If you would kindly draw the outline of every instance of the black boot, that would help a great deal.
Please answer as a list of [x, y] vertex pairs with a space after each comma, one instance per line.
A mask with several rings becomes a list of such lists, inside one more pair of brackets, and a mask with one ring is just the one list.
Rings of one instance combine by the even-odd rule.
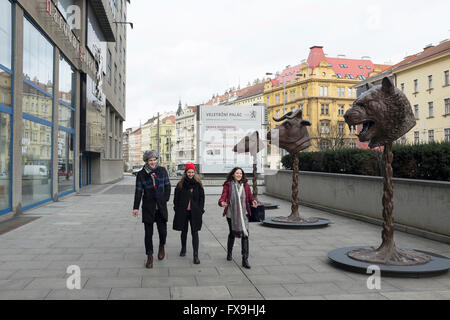
[[248, 262], [249, 250], [249, 241], [248, 237], [242, 237], [242, 266], [245, 268], [249, 269], [251, 268]]
[[232, 252], [235, 239], [233, 236], [232, 238], [229, 234], [228, 238], [227, 247], [227, 260], [230, 261], [232, 260]]
[[186, 238], [183, 234], [182, 232], [181, 237], [181, 247], [180, 256], [185, 256], [186, 254]]
[[197, 231], [192, 233], [193, 254], [193, 263], [196, 264], [200, 264], [200, 261], [198, 257], [199, 242], [199, 238], [198, 233]]

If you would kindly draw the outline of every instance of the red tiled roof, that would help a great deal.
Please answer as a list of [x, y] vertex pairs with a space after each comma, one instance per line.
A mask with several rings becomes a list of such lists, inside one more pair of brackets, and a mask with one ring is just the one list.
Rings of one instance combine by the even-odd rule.
[[238, 90], [237, 94], [238, 98], [244, 98], [253, 96], [259, 94], [263, 93], [265, 84], [266, 83], [263, 82]]
[[437, 45], [429, 47], [418, 53], [413, 55], [409, 56], [395, 66], [392, 70], [398, 70], [408, 66], [410, 66], [425, 60], [446, 52], [450, 51], [450, 40], [446, 40]]

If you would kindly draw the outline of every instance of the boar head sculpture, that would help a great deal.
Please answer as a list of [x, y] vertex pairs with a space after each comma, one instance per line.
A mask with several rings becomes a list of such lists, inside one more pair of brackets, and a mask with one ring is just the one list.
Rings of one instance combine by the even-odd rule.
[[302, 119], [302, 110], [298, 109], [296, 112], [291, 111], [279, 118], [273, 118], [274, 121], [278, 122], [284, 120], [286, 120], [267, 133], [267, 140], [281, 148], [287, 150], [289, 153], [294, 154], [311, 146], [310, 138], [306, 127], [311, 125], [310, 121]]
[[416, 122], [410, 103], [402, 91], [394, 87], [390, 79], [386, 77], [382, 79], [382, 84], [374, 86], [370, 85], [366, 86], [368, 90], [361, 94], [354, 102], [351, 108], [345, 113], [344, 117], [346, 122], [350, 127], [362, 124], [363, 126], [362, 130], [357, 134], [358, 138], [361, 142], [365, 142], [369, 141], [369, 147], [374, 148], [396, 140], [413, 128]]

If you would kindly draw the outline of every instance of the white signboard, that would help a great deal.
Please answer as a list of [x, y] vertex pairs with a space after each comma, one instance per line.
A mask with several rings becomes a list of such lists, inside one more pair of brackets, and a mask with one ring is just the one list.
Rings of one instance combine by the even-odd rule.
[[[253, 156], [249, 153], [238, 153], [233, 151], [233, 148], [241, 139], [257, 130], [261, 138], [265, 137], [265, 133], [263, 129], [265, 105], [249, 106], [209, 106], [203, 105], [198, 108], [198, 128], [197, 133], [198, 159], [200, 166], [201, 173], [207, 174], [216, 173], [228, 173], [235, 167], [241, 167], [247, 173], [253, 172]], [[257, 171], [262, 174], [262, 155], [266, 150], [265, 148], [257, 154]]]

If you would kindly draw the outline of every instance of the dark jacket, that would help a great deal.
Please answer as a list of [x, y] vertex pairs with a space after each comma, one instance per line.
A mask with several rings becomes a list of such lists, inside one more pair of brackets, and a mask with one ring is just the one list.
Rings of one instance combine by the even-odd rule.
[[[225, 202], [229, 205], [230, 204], [231, 194], [231, 181], [228, 181], [224, 184], [222, 194], [218, 202], [219, 206], [221, 206], [221, 202]], [[251, 209], [250, 207], [251, 203], [255, 200], [253, 196], [249, 186], [247, 182], [244, 183], [244, 188], [246, 195], [246, 205], [248, 214], [251, 215]], [[223, 216], [225, 216], [227, 212], [228, 207], [225, 207], [223, 214]]]
[[192, 189], [192, 193], [185, 182], [181, 187], [176, 186], [175, 190], [174, 201], [173, 200], [174, 206], [175, 214], [173, 222], [173, 229], [175, 230], [182, 231], [186, 221], [186, 213], [189, 201], [191, 201], [191, 227], [193, 232], [201, 230], [202, 222], [202, 216], [204, 212], [205, 195], [203, 187], [197, 182], [195, 182]]
[[153, 184], [153, 180], [150, 173], [148, 175], [144, 168], [140, 171], [138, 173], [136, 177], [136, 184], [134, 204], [133, 209], [139, 209], [141, 200], [142, 198], [142, 223], [153, 223], [155, 219], [156, 208], [157, 206], [166, 222], [168, 218], [167, 201], [169, 201], [171, 190], [170, 182], [167, 171], [164, 167], [159, 166], [154, 170], [156, 186]]

